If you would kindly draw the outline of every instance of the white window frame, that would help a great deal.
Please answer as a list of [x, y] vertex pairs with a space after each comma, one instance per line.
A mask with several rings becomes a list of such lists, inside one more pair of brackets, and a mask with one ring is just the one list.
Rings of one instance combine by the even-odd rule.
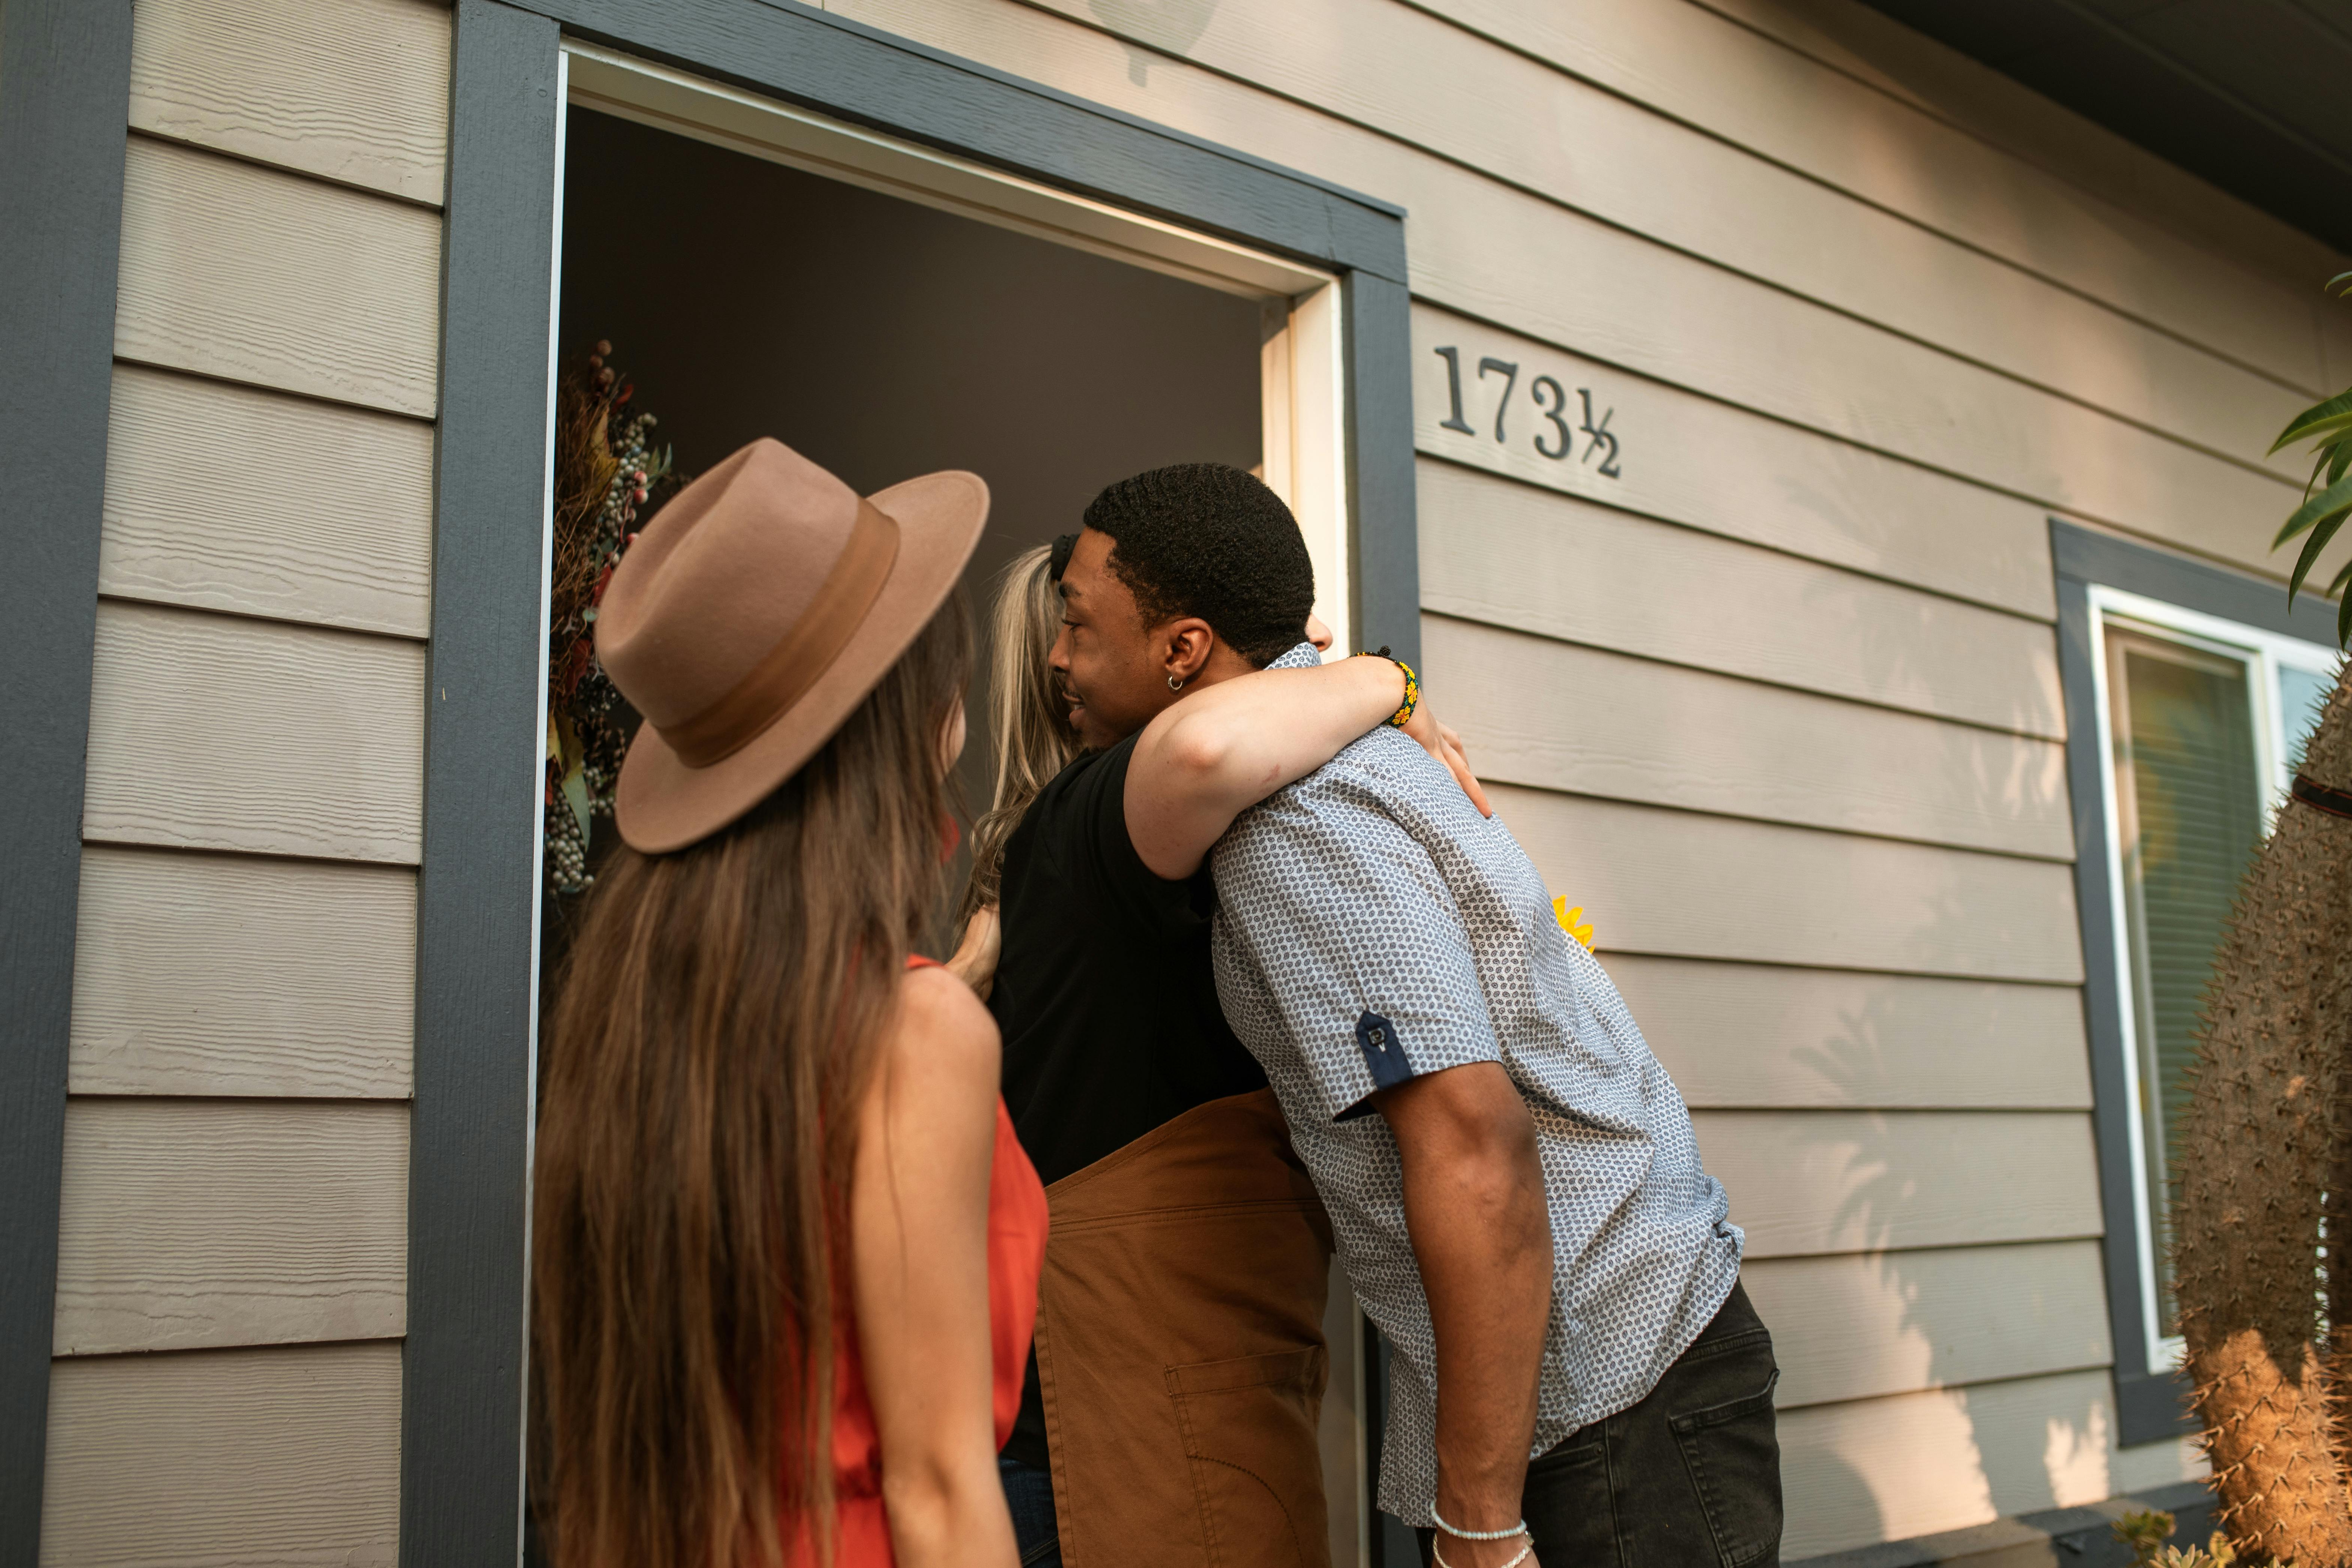
[[2115, 780], [2115, 737], [2108, 681], [2106, 627], [2111, 621], [2174, 636], [2187, 645], [2247, 659], [2255, 673], [2252, 703], [2257, 772], [2269, 787], [2262, 816], [2267, 831], [2292, 783], [2285, 740], [2286, 715], [2279, 710], [2278, 670], [2284, 667], [2332, 677], [2339, 657], [2335, 649], [2095, 583], [2089, 585], [2091, 668], [2095, 692], [2103, 814], [2106, 827], [2106, 871], [2114, 911], [2113, 936], [2128, 1093], [2133, 1205], [2149, 1373], [2169, 1372], [2179, 1363], [2184, 1346], [2179, 1335], [2163, 1335], [2158, 1315], [2157, 1261], [2148, 1187], [2137, 998], [2130, 942], [2119, 810]]

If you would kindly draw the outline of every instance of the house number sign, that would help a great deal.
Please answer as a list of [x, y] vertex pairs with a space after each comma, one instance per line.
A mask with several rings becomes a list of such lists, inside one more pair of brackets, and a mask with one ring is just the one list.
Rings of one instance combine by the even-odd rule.
[[[1511, 406], [1519, 380], [1519, 363], [1490, 355], [1480, 357], [1471, 374], [1482, 390], [1494, 377], [1502, 380], [1502, 394], [1494, 405], [1492, 440], [1506, 447], [1525, 439], [1541, 458], [1565, 463], [1571, 459], [1611, 479], [1622, 478], [1620, 441], [1609, 427], [1614, 406], [1596, 412], [1592, 391], [1581, 386], [1571, 392], [1551, 374], [1537, 374], [1528, 384], [1526, 401], [1531, 405], [1523, 420]], [[1436, 346], [1432, 351], [1445, 363], [1451, 409], [1440, 427], [1480, 438], [1486, 434], [1465, 419], [1465, 370], [1459, 348]]]

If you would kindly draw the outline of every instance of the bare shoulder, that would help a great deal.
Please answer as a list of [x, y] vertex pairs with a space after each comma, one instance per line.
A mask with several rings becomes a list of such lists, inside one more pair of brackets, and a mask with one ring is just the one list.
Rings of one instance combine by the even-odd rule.
[[899, 1005], [884, 1047], [892, 1068], [935, 1075], [959, 1082], [984, 1083], [993, 1092], [1000, 1068], [1000, 1037], [992, 1016], [968, 985], [944, 968], [926, 966], [906, 972], [899, 984]]

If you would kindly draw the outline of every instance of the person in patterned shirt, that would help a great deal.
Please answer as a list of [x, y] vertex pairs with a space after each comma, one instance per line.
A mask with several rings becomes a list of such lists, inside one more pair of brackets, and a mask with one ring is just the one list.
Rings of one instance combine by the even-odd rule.
[[[1380, 727], [1240, 816], [1213, 849], [1215, 974], [1227, 1021], [1265, 1069], [1333, 1223], [1339, 1252], [1362, 1308], [1395, 1346], [1380, 1504], [1419, 1530], [1424, 1559], [1459, 1568], [1711, 1565], [1777, 1564], [1781, 1517], [1771, 1340], [1738, 1283], [1743, 1242], [1720, 1184], [1705, 1172], [1684, 1102], [1597, 961], [1561, 931], [1539, 876], [1501, 821], [1475, 810], [1448, 771], [1393, 728]], [[1319, 660], [1303, 642], [1268, 668], [1303, 668]]]

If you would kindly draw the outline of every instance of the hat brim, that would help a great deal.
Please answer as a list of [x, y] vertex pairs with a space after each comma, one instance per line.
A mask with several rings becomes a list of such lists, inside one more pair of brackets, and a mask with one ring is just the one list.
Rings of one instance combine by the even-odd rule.
[[641, 725], [620, 770], [615, 794], [615, 816], [623, 840], [641, 853], [667, 853], [697, 842], [740, 818], [793, 774], [826, 743], [928, 624], [959, 581], [986, 522], [990, 497], [985, 482], [971, 472], [943, 471], [901, 482], [866, 499], [900, 525], [899, 547], [890, 573], [862, 623], [816, 682], [750, 743], [715, 763], [697, 769], [683, 762], [650, 723]]

